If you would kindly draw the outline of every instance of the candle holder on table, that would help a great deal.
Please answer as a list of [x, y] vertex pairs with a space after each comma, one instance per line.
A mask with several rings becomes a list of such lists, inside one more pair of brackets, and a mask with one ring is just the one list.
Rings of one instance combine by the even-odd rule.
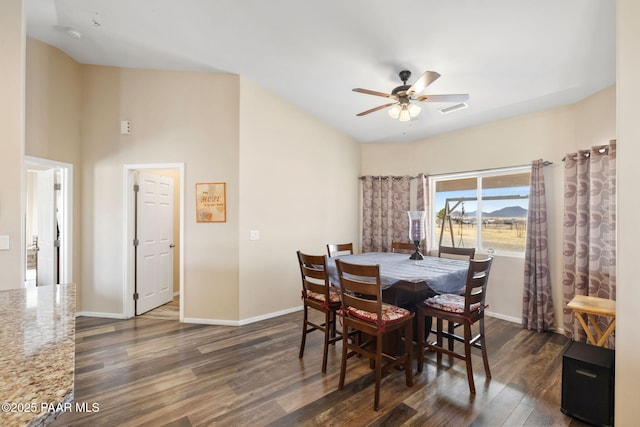
[[425, 211], [409, 211], [407, 212], [409, 219], [409, 240], [413, 241], [415, 247], [415, 251], [410, 257], [411, 260], [423, 260], [424, 258], [420, 251], [420, 243], [425, 237], [425, 226], [424, 228], [426, 213]]

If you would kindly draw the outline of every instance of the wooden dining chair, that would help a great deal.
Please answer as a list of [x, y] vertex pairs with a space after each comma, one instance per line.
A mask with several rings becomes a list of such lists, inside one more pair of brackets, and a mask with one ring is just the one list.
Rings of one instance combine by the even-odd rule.
[[[303, 328], [299, 354], [299, 358], [303, 358], [304, 354], [307, 333], [317, 330], [324, 332], [322, 373], [326, 373], [328, 346], [342, 339], [342, 333], [336, 330], [336, 314], [340, 307], [341, 303], [338, 289], [330, 285], [326, 268], [326, 259], [324, 255], [310, 255], [297, 251], [302, 280], [303, 318]], [[314, 309], [324, 314], [324, 323], [318, 323], [309, 318], [309, 309]]]
[[391, 245], [391, 252], [402, 253], [413, 253], [415, 250], [415, 244], [410, 242], [405, 242], [393, 241]]
[[[417, 306], [418, 326], [418, 373], [423, 371], [425, 349], [437, 351], [437, 362], [440, 366], [443, 353], [465, 361], [470, 392], [475, 395], [475, 386], [472, 368], [471, 347], [481, 349], [486, 377], [491, 379], [491, 374], [487, 354], [484, 323], [485, 299], [489, 274], [493, 257], [482, 260], [470, 260], [464, 295], [450, 294], [441, 294], [427, 299]], [[430, 342], [425, 339], [424, 321], [419, 321], [431, 316], [436, 319], [436, 343]], [[443, 330], [443, 320], [461, 324], [464, 329], [463, 335], [459, 336]], [[443, 347], [443, 337], [451, 338], [464, 344], [464, 353], [460, 353], [448, 348]], [[472, 337], [472, 325], [478, 323], [478, 333]]]
[[[457, 247], [447, 246], [439, 246], [438, 256], [442, 258], [455, 259], [465, 260], [468, 261], [474, 258], [476, 249], [472, 247], [472, 248]], [[453, 335], [456, 328], [457, 328], [461, 325], [458, 323], [454, 323], [448, 322], [447, 329], [449, 334]], [[454, 343], [453, 339], [449, 339], [448, 344], [449, 350], [453, 351], [453, 347]], [[436, 332], [432, 330], [432, 332]]]
[[439, 246], [438, 256], [442, 258], [461, 259], [465, 260], [469, 260], [474, 258], [476, 249], [474, 248], [453, 247], [449, 246]]
[[353, 254], [353, 243], [344, 243], [342, 244], [327, 244], [327, 252], [329, 257], [333, 257], [339, 255], [349, 255]]
[[[366, 356], [373, 364], [375, 375], [374, 410], [378, 411], [380, 403], [380, 384], [383, 371], [387, 372], [391, 368], [395, 366], [402, 366], [405, 373], [405, 382], [408, 387], [413, 385], [411, 358], [412, 350], [412, 323], [414, 315], [406, 309], [382, 302], [381, 280], [378, 265], [370, 265], [352, 264], [336, 259], [336, 265], [340, 282], [342, 304], [340, 313], [342, 317], [343, 337], [351, 330], [361, 332], [365, 338], [361, 340], [343, 340], [339, 390], [344, 387], [346, 373], [347, 359], [354, 355]], [[390, 334], [397, 334], [403, 331], [404, 341], [404, 351], [400, 354], [383, 349], [383, 339]]]

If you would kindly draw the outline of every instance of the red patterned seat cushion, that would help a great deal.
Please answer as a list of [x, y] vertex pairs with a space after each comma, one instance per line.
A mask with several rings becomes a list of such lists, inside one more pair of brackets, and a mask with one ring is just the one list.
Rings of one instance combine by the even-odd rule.
[[[426, 299], [424, 302], [426, 306], [438, 309], [445, 311], [456, 313], [464, 313], [465, 297], [461, 295], [449, 294], [442, 294]], [[475, 311], [480, 307], [481, 303], [475, 303], [470, 306], [470, 311]]]
[[[390, 304], [382, 303], [382, 323], [391, 322], [403, 319], [411, 314], [408, 310]], [[352, 315], [363, 320], [373, 322], [377, 322], [377, 313], [370, 312], [353, 308], [354, 307], [349, 307], [345, 310], [347, 315]]]
[[[330, 302], [332, 303], [336, 303], [340, 302], [340, 296], [338, 292], [337, 288], [330, 287], [329, 290], [329, 294]], [[307, 297], [310, 298], [315, 299], [319, 301], [325, 301], [325, 294], [313, 292], [311, 291], [307, 291]]]

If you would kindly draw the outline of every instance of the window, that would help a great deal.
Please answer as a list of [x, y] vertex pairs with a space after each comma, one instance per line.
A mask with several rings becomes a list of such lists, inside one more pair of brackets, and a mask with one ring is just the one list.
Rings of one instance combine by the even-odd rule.
[[526, 233], [530, 172], [530, 166], [460, 174], [442, 175], [430, 178], [432, 215], [431, 216], [431, 241], [436, 249], [438, 245], [462, 247], [474, 247], [481, 251], [509, 255], [524, 254], [526, 242]]

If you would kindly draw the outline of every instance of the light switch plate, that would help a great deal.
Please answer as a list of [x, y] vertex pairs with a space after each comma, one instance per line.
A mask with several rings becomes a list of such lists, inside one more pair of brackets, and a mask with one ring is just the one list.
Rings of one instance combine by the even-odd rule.
[[128, 121], [122, 121], [120, 122], [121, 128], [121, 134], [124, 135], [129, 135], [131, 132], [131, 122], [127, 120]]
[[10, 245], [9, 236], [7, 235], [0, 235], [0, 250], [8, 250], [10, 249]]
[[250, 230], [250, 240], [258, 240], [260, 239], [260, 235], [259, 230]]

